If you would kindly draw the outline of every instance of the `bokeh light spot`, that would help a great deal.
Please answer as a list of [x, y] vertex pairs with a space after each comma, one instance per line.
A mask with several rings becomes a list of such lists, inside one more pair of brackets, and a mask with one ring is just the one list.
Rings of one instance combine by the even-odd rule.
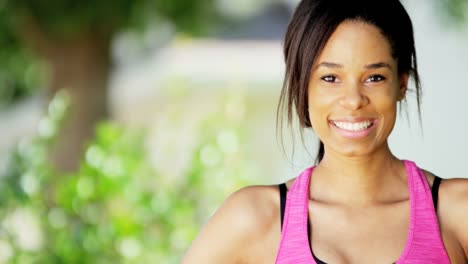
[[219, 146], [224, 153], [229, 154], [235, 153], [238, 149], [238, 140], [236, 134], [231, 130], [224, 130], [219, 133], [217, 138], [217, 142]]
[[58, 208], [53, 208], [49, 211], [48, 216], [48, 220], [50, 225], [54, 228], [59, 229], [65, 227], [67, 220], [66, 221], [66, 216], [62, 209]]
[[121, 240], [118, 246], [118, 250], [122, 256], [129, 259], [133, 259], [139, 256], [141, 252], [141, 247], [140, 243], [137, 239], [130, 237], [124, 238], [126, 239]]
[[76, 188], [78, 196], [82, 199], [87, 199], [91, 197], [94, 192], [94, 185], [91, 179], [90, 179], [86, 177], [83, 177], [79, 179], [77, 183]]
[[217, 165], [222, 159], [220, 151], [215, 147], [211, 145], [206, 145], [201, 149], [200, 156], [201, 161], [205, 166], [209, 167], [213, 167]]

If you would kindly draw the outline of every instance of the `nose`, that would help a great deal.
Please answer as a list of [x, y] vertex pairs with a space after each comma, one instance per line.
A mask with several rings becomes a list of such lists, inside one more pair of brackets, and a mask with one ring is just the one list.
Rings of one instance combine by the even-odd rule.
[[345, 88], [344, 88], [342, 97], [340, 101], [340, 104], [345, 108], [351, 110], [357, 110], [361, 108], [369, 103], [369, 99], [366, 95], [362, 93], [362, 90], [359, 84], [352, 84], [354, 85], [349, 85]]

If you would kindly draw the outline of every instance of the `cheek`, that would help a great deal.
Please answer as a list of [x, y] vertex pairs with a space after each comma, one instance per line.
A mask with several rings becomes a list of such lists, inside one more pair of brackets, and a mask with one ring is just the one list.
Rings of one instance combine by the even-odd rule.
[[389, 114], [387, 115], [392, 115], [396, 112], [398, 100], [398, 94], [392, 91], [385, 94], [374, 96], [372, 104], [376, 109], [384, 115]]
[[394, 127], [396, 121], [397, 115], [397, 100], [392, 96], [388, 96], [390, 97], [374, 98], [374, 108], [380, 117], [381, 121], [380, 132], [382, 137], [388, 137]]
[[328, 108], [336, 101], [339, 96], [338, 91], [334, 91], [330, 89], [325, 89], [316, 87], [314, 88], [309, 88], [308, 95], [308, 96], [309, 109], [320, 110], [318, 111]]
[[333, 108], [334, 103], [336, 100], [336, 95], [331, 95], [326, 93], [322, 93], [314, 91], [309, 93], [308, 104], [308, 114], [314, 131], [320, 133], [320, 131], [323, 127], [328, 125], [328, 119]]

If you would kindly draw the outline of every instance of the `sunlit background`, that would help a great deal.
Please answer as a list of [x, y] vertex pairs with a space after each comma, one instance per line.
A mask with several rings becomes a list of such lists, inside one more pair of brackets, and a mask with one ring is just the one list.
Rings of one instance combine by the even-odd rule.
[[[5, 1], [0, 4], [0, 263], [177, 263], [201, 227], [226, 197], [235, 190], [250, 184], [276, 184], [293, 177], [313, 162], [317, 141], [312, 133], [306, 134], [306, 150], [298, 138], [291, 140], [289, 133], [284, 134], [285, 152], [276, 134], [276, 108], [283, 79], [282, 37], [297, 1], [277, 0], [214, 0], [78, 1]], [[405, 0], [405, 4], [414, 23], [419, 66], [423, 87], [422, 123], [418, 119], [414, 96], [410, 95], [407, 118], [404, 108], [391, 137], [391, 147], [400, 158], [408, 159], [444, 178], [467, 177], [463, 166], [468, 159], [468, 87], [465, 80], [468, 64], [468, 0]]]

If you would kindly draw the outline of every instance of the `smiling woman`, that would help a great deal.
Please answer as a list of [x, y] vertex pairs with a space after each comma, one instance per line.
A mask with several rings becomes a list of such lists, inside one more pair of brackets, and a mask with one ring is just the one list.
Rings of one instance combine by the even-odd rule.
[[279, 185], [245, 187], [230, 196], [203, 229], [185, 256], [183, 263], [389, 263], [467, 263], [468, 249], [468, 230], [464, 224], [468, 216], [468, 179], [442, 179], [420, 168], [412, 161], [399, 159], [391, 152], [388, 141], [397, 117], [397, 105], [405, 99], [410, 78], [414, 81], [418, 107], [421, 88], [418, 75], [412, 23], [403, 6], [396, 0], [375, 1], [371, 0], [304, 0], [299, 3], [286, 32], [284, 47], [286, 70], [284, 86], [280, 97], [279, 112], [285, 111], [290, 125], [295, 114], [302, 129], [313, 129], [320, 141], [316, 164], [306, 169], [297, 177]]

